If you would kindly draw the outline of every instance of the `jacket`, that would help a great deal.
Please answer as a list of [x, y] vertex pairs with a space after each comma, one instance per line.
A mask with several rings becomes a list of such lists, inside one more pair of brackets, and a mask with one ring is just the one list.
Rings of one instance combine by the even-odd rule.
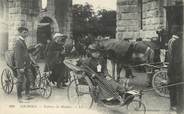
[[17, 68], [21, 69], [26, 67], [26, 66], [30, 64], [30, 59], [27, 47], [25, 41], [18, 38], [16, 41], [14, 49], [15, 57], [14, 55], [15, 64], [16, 68]]

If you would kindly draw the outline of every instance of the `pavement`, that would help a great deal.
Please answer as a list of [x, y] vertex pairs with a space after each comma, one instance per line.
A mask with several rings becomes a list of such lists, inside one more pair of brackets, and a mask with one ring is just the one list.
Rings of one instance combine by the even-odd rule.
[[[38, 113], [42, 112], [45, 114], [52, 114], [54, 111], [54, 114], [68, 114], [78, 113], [99, 114], [139, 114], [139, 112], [128, 112], [125, 107], [119, 108], [121, 107], [110, 108], [97, 106], [96, 102], [92, 108], [93, 109], [83, 109], [75, 107], [70, 103], [69, 102], [67, 98], [67, 87], [63, 88], [57, 88], [53, 85], [52, 84], [53, 89], [51, 97], [49, 99], [45, 99], [39, 96], [38, 91], [34, 91], [31, 93], [35, 96], [34, 99], [30, 100], [29, 103], [21, 103], [21, 104], [17, 102], [16, 91], [16, 87], [14, 86], [12, 93], [8, 95], [3, 92], [2, 87], [0, 87], [0, 102], [1, 100], [0, 107], [0, 113], [3, 114], [7, 114], [15, 111], [19, 114], [25, 114], [25, 110], [28, 113]], [[175, 112], [171, 112], [169, 109], [169, 98], [160, 97], [155, 91], [149, 91], [144, 93], [143, 98], [143, 102], [145, 105], [147, 110], [146, 114], [175, 114]], [[139, 90], [142, 89], [147, 89], [146, 86], [146, 75], [145, 73], [133, 72], [136, 77], [132, 80], [131, 81], [134, 86], [134, 88]], [[5, 62], [4, 59], [0, 59], [0, 74], [4, 68], [7, 67]], [[41, 69], [42, 72], [43, 70], [43, 63], [39, 63], [39, 65]]]

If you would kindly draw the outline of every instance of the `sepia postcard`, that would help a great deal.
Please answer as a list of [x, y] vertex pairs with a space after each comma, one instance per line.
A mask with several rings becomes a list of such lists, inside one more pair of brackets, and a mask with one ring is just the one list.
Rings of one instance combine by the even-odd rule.
[[184, 114], [184, 91], [183, 86], [184, 82], [183, 73], [183, 31], [183, 0], [0, 0], [0, 98], [0, 114], [98, 114]]

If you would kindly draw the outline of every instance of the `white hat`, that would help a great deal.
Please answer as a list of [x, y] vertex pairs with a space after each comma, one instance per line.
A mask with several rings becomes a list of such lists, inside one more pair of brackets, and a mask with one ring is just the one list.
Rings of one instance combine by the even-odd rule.
[[57, 37], [61, 37], [65, 35], [60, 33], [55, 33], [53, 37], [55, 39]]
[[180, 36], [174, 35], [172, 35], [173, 38], [178, 39], [179, 37]]

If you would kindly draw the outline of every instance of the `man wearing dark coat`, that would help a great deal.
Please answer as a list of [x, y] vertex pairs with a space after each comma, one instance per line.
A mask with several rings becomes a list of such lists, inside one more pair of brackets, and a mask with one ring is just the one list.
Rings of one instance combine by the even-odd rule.
[[[179, 35], [172, 35], [172, 38], [169, 40], [168, 45], [168, 58], [169, 62], [168, 69], [168, 76], [169, 84], [174, 84], [180, 82], [182, 79], [182, 42], [183, 42]], [[167, 89], [169, 89], [170, 99], [170, 105], [171, 110], [176, 110], [176, 106], [177, 107], [180, 100], [178, 98], [181, 93], [180, 94], [181, 90], [181, 85], [177, 86], [172, 86]]]
[[14, 57], [15, 62], [15, 66], [17, 69], [17, 95], [19, 102], [24, 102], [24, 100], [22, 98], [23, 85], [25, 81], [25, 88], [26, 100], [30, 98], [29, 92], [30, 90], [30, 78], [28, 74], [29, 70], [30, 62], [30, 60], [27, 47], [25, 41], [25, 39], [28, 35], [28, 29], [24, 27], [20, 27], [18, 28], [19, 36], [17, 38], [14, 49], [15, 54]]
[[64, 87], [65, 85], [64, 81], [65, 82], [64, 78], [65, 72], [65, 66], [63, 62], [64, 58], [64, 48], [63, 46], [65, 42], [66, 37], [62, 34], [60, 33], [56, 33], [54, 36], [53, 40], [51, 41], [49, 46], [47, 50], [46, 63], [47, 70], [46, 68], [45, 70], [47, 71], [48, 70], [52, 71], [50, 78], [50, 81], [55, 82], [57, 82], [57, 86], [58, 88], [61, 87], [61, 83], [62, 83]]

